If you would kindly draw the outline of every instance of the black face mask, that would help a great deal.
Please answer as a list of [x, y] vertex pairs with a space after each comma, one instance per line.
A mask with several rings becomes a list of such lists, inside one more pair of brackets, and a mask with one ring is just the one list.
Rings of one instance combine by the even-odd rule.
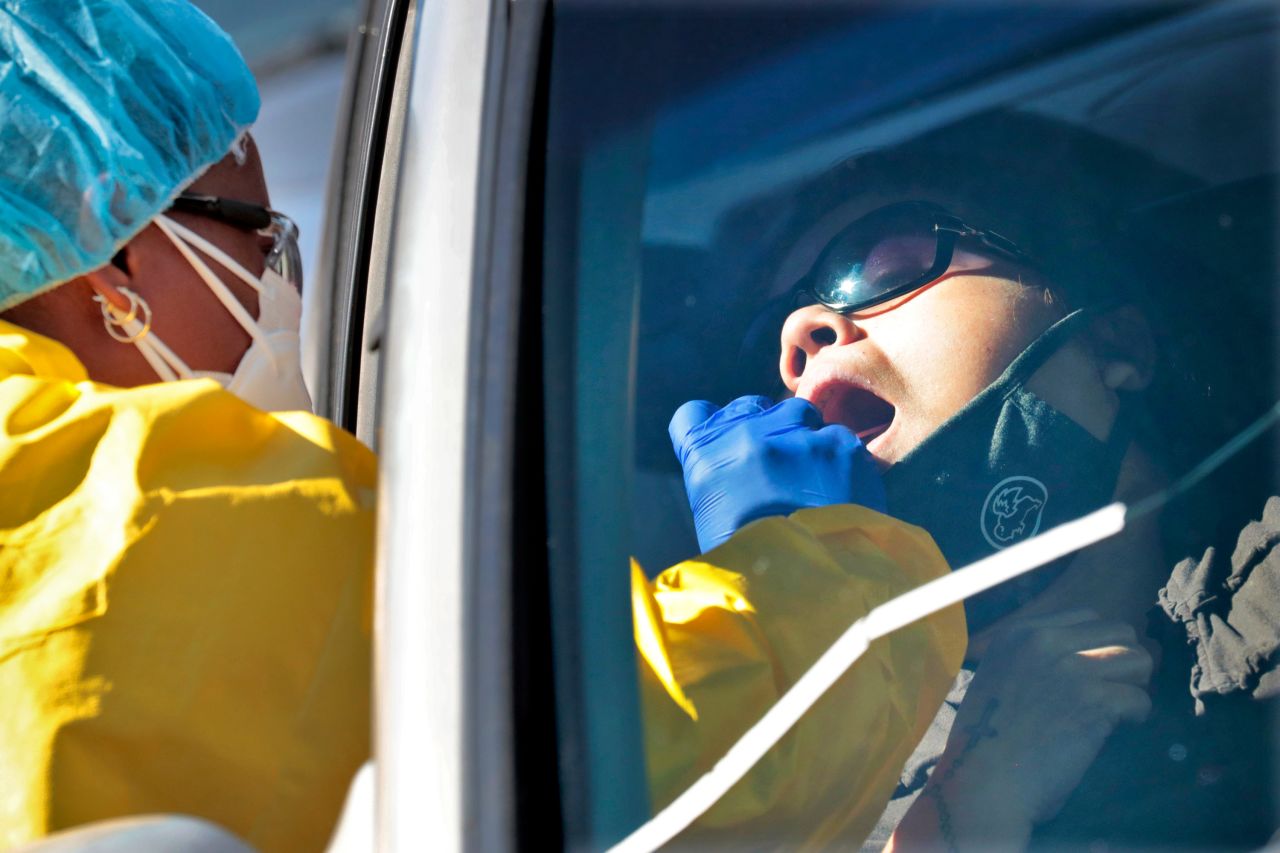
[[[1107, 441], [1100, 441], [1071, 419], [1025, 388], [1026, 381], [1089, 319], [1084, 311], [1075, 311], [1048, 329], [1008, 366], [1003, 374], [884, 474], [889, 514], [928, 530], [952, 567], [958, 568], [1107, 504], [1114, 494], [1121, 462], [1130, 442], [1129, 406], [1122, 404]], [[964, 605], [971, 635], [1029, 601], [1061, 574], [1070, 558], [1063, 560], [972, 597]]]

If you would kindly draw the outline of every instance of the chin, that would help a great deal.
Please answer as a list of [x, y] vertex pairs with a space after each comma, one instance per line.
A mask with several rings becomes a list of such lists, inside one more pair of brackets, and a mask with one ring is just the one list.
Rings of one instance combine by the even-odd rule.
[[889, 428], [865, 444], [867, 448], [882, 472], [901, 460], [917, 447], [934, 431], [934, 427], [920, 427], [899, 411]]
[[866, 448], [875, 461], [878, 468], [882, 472], [892, 466], [903, 454], [897, 451], [893, 441], [893, 437], [889, 434], [891, 430], [865, 443]]

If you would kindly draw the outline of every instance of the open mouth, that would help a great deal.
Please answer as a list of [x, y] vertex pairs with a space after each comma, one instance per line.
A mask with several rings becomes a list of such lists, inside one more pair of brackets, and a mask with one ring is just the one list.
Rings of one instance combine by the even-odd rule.
[[893, 405], [869, 390], [849, 383], [840, 382], [830, 384], [820, 389], [811, 401], [821, 412], [826, 423], [843, 425], [855, 433], [864, 445], [886, 432], [892, 424], [896, 411]]

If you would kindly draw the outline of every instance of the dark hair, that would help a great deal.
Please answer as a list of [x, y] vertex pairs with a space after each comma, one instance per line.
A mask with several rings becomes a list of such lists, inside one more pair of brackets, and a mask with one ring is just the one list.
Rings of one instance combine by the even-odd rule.
[[850, 156], [813, 182], [803, 193], [811, 198], [803, 204], [815, 211], [831, 210], [859, 199], [929, 200], [977, 226], [996, 230], [1030, 254], [1055, 285], [1075, 304], [1136, 296], [1126, 222], [1131, 213], [1167, 197], [1197, 190], [1199, 182], [1128, 146], [1063, 123], [1035, 115], [1008, 111], [985, 113], [894, 146]]
[[[850, 156], [813, 179], [732, 212], [722, 222], [721, 243], [758, 246], [739, 263], [757, 265], [754, 288], [757, 328], [771, 325], [774, 341], [781, 319], [759, 316], [759, 304], [789, 278], [798, 280], [832, 234], [877, 205], [912, 199], [935, 202], [976, 226], [996, 230], [1032, 256], [1056, 295], [1072, 307], [1116, 301], [1136, 306], [1153, 328], [1159, 359], [1153, 383], [1141, 396], [1138, 416], [1141, 441], [1176, 475], [1196, 463], [1269, 405], [1275, 395], [1272, 367], [1275, 196], [1271, 185], [1212, 187], [1134, 147], [1044, 116], [993, 110], [896, 145]], [[733, 370], [756, 387], [776, 363], [776, 350], [756, 359], [753, 340], [742, 348]], [[1255, 491], [1274, 489], [1265, 457], [1251, 475]], [[1253, 513], [1261, 506], [1256, 495], [1242, 500]], [[768, 309], [784, 317], [786, 308], [779, 303]]]

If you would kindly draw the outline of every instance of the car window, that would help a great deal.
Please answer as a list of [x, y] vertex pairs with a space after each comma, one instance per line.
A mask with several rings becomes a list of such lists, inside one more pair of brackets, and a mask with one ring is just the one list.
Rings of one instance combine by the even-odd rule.
[[[759, 519], [857, 502], [930, 534], [952, 571], [1117, 500], [1132, 504], [1172, 486], [1275, 403], [1276, 11], [1266, 4], [936, 5], [615, 4], [568, 0], [553, 6], [544, 137], [533, 142], [546, 182], [540, 217], [549, 549], [561, 697], [561, 765], [582, 769], [565, 800], [570, 839], [612, 843], [702, 774], [771, 701], [804, 670], [848, 613], [800, 578], [766, 594], [751, 569], [802, 572], [800, 550], [760, 534], [739, 548], [774, 549], [755, 556], [709, 550]], [[1265, 729], [1195, 717], [1187, 684], [1196, 663], [1183, 626], [1170, 616], [1149, 644], [1172, 650], [1146, 690], [1157, 698], [1152, 724], [1123, 728], [1066, 788], [1062, 810], [1037, 812], [1033, 829], [1046, 844], [1137, 843], [1265, 843], [1271, 818]], [[1106, 620], [1141, 622], [1181, 560], [1226, 551], [1277, 490], [1272, 440], [1257, 441], [1166, 505], [1101, 566], [1070, 557], [966, 604], [970, 676], [1013, 618], [1088, 606]], [[709, 844], [774, 831], [782, 844], [888, 837], [942, 752], [950, 724], [930, 730], [935, 752], [876, 771], [890, 811], [846, 824], [832, 813], [856, 808], [803, 780], [828, 778], [830, 753], [892, 738], [918, 740], [924, 729], [842, 731], [833, 714], [819, 734], [796, 734], [755, 789], [695, 827]], [[844, 450], [766, 449], [778, 429], [804, 437], [827, 426], [858, 436], [872, 458], [853, 473], [881, 487], [814, 486], [822, 459]], [[650, 587], [667, 657], [645, 649], [628, 566], [633, 559]], [[645, 689], [656, 677], [688, 733], [667, 741]], [[794, 396], [813, 404], [752, 433], [746, 423]], [[1255, 806], [1228, 828], [1211, 810], [1243, 798]], [[887, 663], [886, 694], [908, 689], [903, 660]], [[699, 399], [706, 405], [668, 431], [676, 410]], [[720, 729], [692, 727], [699, 704]], [[716, 410], [748, 395], [765, 398], [716, 415]], [[826, 565], [859, 566], [849, 550]]]
[[249, 64], [259, 74], [272, 72], [313, 54], [344, 47], [357, 16], [357, 4], [349, 0], [293, 0], [273, 5], [271, 15], [262, 15], [259, 10], [235, 0], [197, 0], [196, 4], [229, 33]]

